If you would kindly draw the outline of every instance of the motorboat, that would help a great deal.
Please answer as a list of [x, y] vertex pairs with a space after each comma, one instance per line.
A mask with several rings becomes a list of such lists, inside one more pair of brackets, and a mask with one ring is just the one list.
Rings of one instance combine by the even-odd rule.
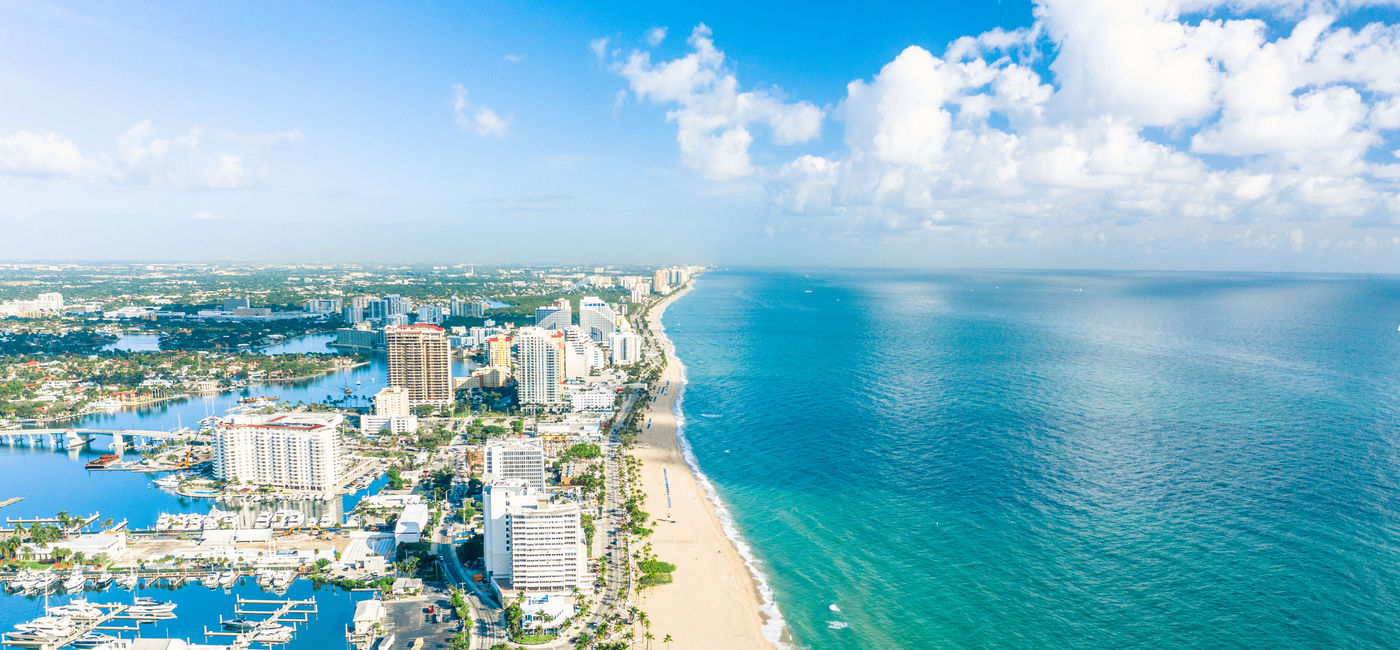
[[218, 581], [218, 585], [225, 588], [233, 586], [237, 581], [239, 576], [236, 572], [228, 571], [220, 575]]
[[73, 633], [73, 622], [70, 618], [59, 616], [44, 616], [15, 626], [15, 630], [46, 636], [52, 638], [61, 638]]
[[291, 641], [293, 633], [293, 629], [287, 626], [270, 623], [261, 623], [251, 631], [252, 641], [259, 643], [272, 644], [284, 644]]
[[219, 585], [220, 576], [219, 572], [215, 571], [208, 574], [201, 581], [204, 586], [214, 588]]
[[110, 648], [112, 643], [121, 640], [117, 637], [94, 632], [89, 632], [78, 639], [71, 644], [73, 647], [85, 649], [92, 648]]
[[139, 584], [139, 577], [133, 572], [120, 575], [114, 579], [117, 586], [127, 590], [135, 589]]
[[293, 578], [292, 572], [288, 571], [281, 571], [275, 573], [272, 578], [271, 585], [274, 590], [285, 590], [290, 584]]
[[221, 621], [222, 628], [237, 631], [244, 632], [256, 629], [262, 622], [243, 616], [240, 616], [235, 618]]
[[100, 618], [103, 614], [102, 610], [95, 606], [85, 599], [75, 599], [67, 604], [47, 608], [46, 613], [51, 616], [55, 616], [82, 619], [89, 619]]
[[176, 605], [170, 602], [162, 602], [146, 597], [139, 597], [134, 599], [133, 604], [125, 611], [132, 616], [141, 619], [173, 618]]
[[87, 582], [87, 578], [81, 568], [75, 567], [68, 577], [64, 579], [63, 584], [65, 591], [70, 592], [80, 591]]

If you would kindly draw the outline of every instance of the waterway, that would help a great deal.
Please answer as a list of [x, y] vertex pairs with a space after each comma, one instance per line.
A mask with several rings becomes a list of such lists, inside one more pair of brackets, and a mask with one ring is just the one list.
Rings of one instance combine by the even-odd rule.
[[[161, 473], [85, 470], [84, 463], [110, 450], [110, 438], [99, 435], [93, 445], [79, 450], [0, 446], [0, 502], [11, 497], [25, 497], [22, 501], [0, 509], [0, 518], [50, 517], [60, 510], [83, 515], [99, 513], [138, 528], [150, 527], [161, 512], [208, 512], [215, 503], [209, 499], [182, 497], [159, 490], [150, 483]], [[254, 396], [274, 397], [291, 404], [323, 402], [330, 399], [346, 406], [370, 406], [373, 395], [388, 383], [384, 359], [377, 355], [366, 365], [304, 381], [259, 385], [233, 391], [92, 415], [65, 424], [93, 428], [168, 430], [181, 426], [192, 426], [209, 415], [223, 415], [241, 399]], [[376, 493], [385, 481], [382, 477], [367, 490], [341, 497], [340, 502], [294, 502], [262, 503], [249, 506], [246, 513], [254, 517], [258, 511], [293, 507], [313, 516], [334, 515], [339, 519], [366, 495]], [[334, 334], [308, 335], [262, 349], [264, 354], [307, 353], [331, 353]], [[150, 342], [139, 336], [125, 336], [113, 345], [134, 349]], [[469, 374], [474, 362], [454, 361], [455, 375]]]

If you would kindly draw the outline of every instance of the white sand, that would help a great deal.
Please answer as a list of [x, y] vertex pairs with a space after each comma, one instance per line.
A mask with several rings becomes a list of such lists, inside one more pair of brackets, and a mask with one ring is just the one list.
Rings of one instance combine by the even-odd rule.
[[[730, 648], [737, 649], [774, 648], [762, 635], [764, 621], [759, 591], [749, 570], [733, 543], [726, 537], [714, 507], [685, 462], [677, 440], [673, 403], [682, 386], [679, 365], [673, 361], [664, 370], [661, 385], [670, 384], [650, 408], [651, 429], [642, 428], [641, 445], [632, 452], [643, 464], [640, 484], [647, 497], [643, 509], [651, 514], [653, 533], [649, 540], [658, 559], [676, 565], [673, 583], [642, 590], [638, 605], [650, 618], [657, 648], [668, 633], [674, 640], [669, 650]], [[650, 312], [648, 327], [661, 338], [668, 360], [674, 359], [674, 348], [661, 330], [660, 319], [664, 309], [684, 292], [679, 292]], [[671, 507], [667, 508], [667, 493], [662, 471], [669, 480]]]

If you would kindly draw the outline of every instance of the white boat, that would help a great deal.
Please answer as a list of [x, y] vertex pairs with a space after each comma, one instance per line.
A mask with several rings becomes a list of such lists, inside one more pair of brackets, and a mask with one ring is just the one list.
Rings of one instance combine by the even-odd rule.
[[85, 599], [75, 599], [68, 603], [68, 604], [47, 608], [46, 613], [51, 616], [57, 616], [81, 619], [89, 619], [100, 618], [103, 614], [102, 610], [93, 605]]
[[290, 584], [293, 578], [292, 572], [288, 571], [283, 571], [281, 572], [276, 572], [272, 578], [271, 585], [274, 590], [279, 590], [286, 589]]
[[250, 633], [254, 642], [270, 644], [283, 644], [289, 642], [292, 638], [293, 629], [289, 627], [281, 625], [264, 623], [258, 626]]
[[26, 632], [58, 639], [73, 633], [73, 621], [67, 617], [55, 616], [45, 616], [24, 623], [16, 624], [15, 629], [20, 632]]
[[220, 578], [220, 574], [216, 571], [208, 574], [202, 579], [202, 584], [207, 587], [214, 588], [218, 586]]
[[84, 648], [113, 647], [109, 645], [107, 645], [120, 640], [116, 637], [94, 632], [89, 632], [72, 643], [72, 646], [76, 648]]
[[47, 592], [53, 585], [59, 581], [59, 577], [48, 570], [32, 573], [30, 578], [26, 584], [25, 590], [32, 592]]
[[230, 587], [238, 581], [238, 573], [231, 571], [221, 574], [218, 581], [219, 586], [226, 587]]
[[174, 602], [161, 602], [149, 597], [138, 597], [133, 599], [133, 603], [130, 609], [138, 609], [146, 611], [172, 613], [176, 606]]
[[139, 577], [133, 572], [129, 573], [123, 574], [115, 578], [115, 582], [117, 586], [128, 590], [136, 588], [139, 584]]
[[93, 580], [93, 585], [98, 588], [104, 588], [108, 586], [112, 583], [114, 578], [110, 572], [104, 569], [101, 574]]
[[72, 592], [80, 590], [87, 582], [86, 576], [81, 569], [75, 567], [68, 577], [63, 582], [63, 586], [66, 592]]

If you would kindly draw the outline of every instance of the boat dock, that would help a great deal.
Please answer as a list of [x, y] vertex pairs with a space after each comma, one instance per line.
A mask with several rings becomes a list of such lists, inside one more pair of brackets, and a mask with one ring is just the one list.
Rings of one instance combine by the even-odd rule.
[[25, 497], [12, 497], [0, 503], [0, 508], [6, 507], [22, 501]]
[[[252, 647], [255, 643], [267, 648], [277, 645], [282, 645], [290, 641], [290, 637], [280, 640], [269, 640], [266, 636], [269, 628], [279, 628], [283, 622], [296, 623], [308, 622], [310, 615], [318, 613], [317, 605], [314, 598], [302, 600], [249, 599], [239, 596], [236, 601], [234, 612], [236, 616], [245, 617], [249, 616], [268, 617], [256, 621], [257, 629], [232, 632], [223, 632], [224, 621], [221, 617], [219, 630], [211, 631], [206, 627], [204, 631], [205, 637], [231, 637], [231, 642], [228, 647], [234, 650], [240, 650]], [[277, 605], [277, 609], [246, 609], [245, 605]]]
[[18, 640], [7, 639], [4, 643], [9, 646], [47, 650], [54, 650], [70, 646], [83, 637], [96, 631], [137, 631], [139, 626], [131, 625], [113, 625], [114, 621], [152, 622], [158, 618], [128, 615], [129, 605], [114, 603], [93, 603], [92, 606], [100, 611], [100, 615], [91, 618], [69, 617], [74, 623], [72, 632], [67, 636], [40, 641]]

